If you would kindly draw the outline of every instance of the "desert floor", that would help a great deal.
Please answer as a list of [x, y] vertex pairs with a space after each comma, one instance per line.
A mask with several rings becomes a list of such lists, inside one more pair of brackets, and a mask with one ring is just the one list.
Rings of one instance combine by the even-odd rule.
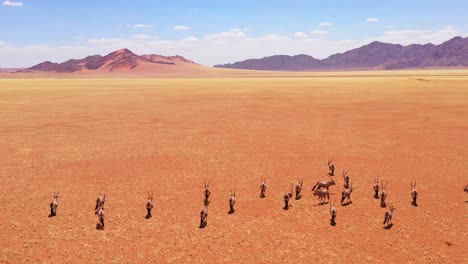
[[[0, 263], [128, 262], [199, 262], [214, 263], [225, 262], [356, 263], [468, 263], [468, 194], [462, 191], [468, 181], [468, 76], [432, 76], [420, 72], [412, 75], [318, 77], [134, 79], [0, 79]], [[337, 185], [330, 188], [338, 209], [337, 226], [330, 226], [328, 204], [320, 205], [310, 191], [315, 181], [328, 179], [327, 159], [335, 157]], [[384, 229], [382, 223], [386, 211], [373, 196], [373, 180], [376, 175], [388, 182], [388, 201], [396, 207], [392, 229]], [[305, 179], [304, 196], [288, 210], [283, 210], [283, 196], [298, 177]], [[199, 214], [203, 206], [203, 182], [211, 177], [212, 200], [206, 229], [199, 229]], [[95, 201], [100, 192], [107, 193], [105, 231], [96, 230]], [[343, 184], [342, 169], [348, 170], [354, 187], [351, 205], [339, 206]], [[145, 219], [147, 190], [153, 190], [156, 196], [152, 219]], [[49, 206], [54, 191], [60, 192], [57, 217], [48, 218]], [[236, 213], [228, 215], [229, 188], [237, 189]], [[410, 180], [417, 180], [419, 207], [411, 206]], [[267, 177], [267, 198], [259, 198], [260, 177]]]

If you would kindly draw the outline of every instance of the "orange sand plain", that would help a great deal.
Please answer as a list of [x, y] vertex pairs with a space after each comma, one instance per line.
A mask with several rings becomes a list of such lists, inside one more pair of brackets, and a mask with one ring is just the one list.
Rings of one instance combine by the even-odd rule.
[[[462, 191], [468, 180], [468, 76], [430, 76], [420, 72], [409, 76], [365, 76], [253, 78], [117, 79], [0, 79], [0, 263], [40, 263], [93, 262], [118, 263], [159, 262], [242, 263], [246, 262], [341, 263], [468, 263], [468, 194]], [[337, 226], [329, 225], [329, 205], [320, 205], [310, 191], [314, 182], [327, 178], [326, 161], [335, 156], [337, 186], [331, 187], [332, 199], [339, 202], [343, 182], [340, 174], [343, 169], [348, 170], [355, 188], [350, 206], [338, 206]], [[396, 207], [392, 229], [384, 229], [382, 224], [385, 211], [373, 197], [372, 183], [374, 175], [388, 181], [388, 201]], [[303, 200], [293, 200], [290, 210], [284, 211], [282, 197], [297, 176], [305, 179]], [[199, 213], [203, 206], [203, 181], [212, 176], [212, 200], [206, 229], [199, 229]], [[101, 191], [108, 195], [106, 206], [106, 231], [96, 231], [95, 200]], [[144, 219], [147, 190], [153, 190], [156, 196], [152, 220]], [[54, 191], [60, 191], [57, 217], [48, 219], [49, 205]], [[236, 214], [228, 215], [229, 187], [237, 189]], [[416, 180], [419, 194], [419, 207], [411, 207], [410, 180]], [[260, 177], [268, 177], [267, 198], [259, 199]]]

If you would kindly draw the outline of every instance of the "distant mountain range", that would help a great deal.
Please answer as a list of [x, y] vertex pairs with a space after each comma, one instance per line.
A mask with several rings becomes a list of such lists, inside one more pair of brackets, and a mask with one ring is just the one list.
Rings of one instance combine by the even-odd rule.
[[229, 64], [216, 65], [213, 67], [224, 68], [258, 70], [292, 71], [330, 70], [351, 69], [376, 70], [402, 69], [413, 68], [427, 68], [468, 67], [468, 38], [455, 37], [439, 45], [428, 44], [422, 45], [416, 44], [405, 46], [397, 44], [392, 44], [375, 41], [367, 45], [341, 53], [332, 55], [327, 58], [320, 60], [304, 54], [292, 56], [284, 55], [278, 55], [256, 59], [250, 59]]
[[98, 55], [94, 55], [81, 59], [71, 59], [61, 63], [55, 63], [48, 61], [44, 62], [23, 70], [20, 72], [43, 71], [69, 73], [84, 71], [115, 72], [134, 70], [160, 70], [166, 68], [174, 68], [171, 70], [177, 70], [177, 65], [199, 65], [181, 56], [168, 56], [170, 57], [152, 54], [139, 56], [127, 49], [121, 49], [104, 56]]

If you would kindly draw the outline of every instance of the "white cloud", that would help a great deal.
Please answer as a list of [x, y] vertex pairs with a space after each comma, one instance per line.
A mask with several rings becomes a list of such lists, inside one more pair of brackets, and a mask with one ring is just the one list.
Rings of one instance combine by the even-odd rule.
[[184, 38], [183, 41], [199, 41], [199, 39], [193, 36], [189, 36], [191, 37]]
[[311, 33], [309, 34], [314, 35], [322, 35], [320, 36], [328, 35], [328, 32], [323, 30], [313, 30], [309, 32]]
[[370, 23], [374, 23], [379, 22], [379, 19], [377, 18], [367, 18], [367, 20], [366, 21]]
[[177, 26], [174, 26], [173, 29], [178, 30], [184, 31], [186, 30], [190, 30], [190, 27], [181, 25]]
[[330, 22], [320, 22], [319, 25], [321, 27], [327, 27], [332, 26], [334, 25]]
[[141, 41], [151, 40], [160, 39], [158, 38], [160, 37], [146, 34], [135, 34], [137, 35], [133, 35], [132, 38], [133, 39]]
[[302, 32], [295, 32], [294, 36], [298, 38], [307, 38], [308, 36], [306, 33]]
[[23, 3], [21, 2], [5, 1], [1, 3], [3, 4], [1, 5], [8, 6], [14, 6], [19, 7], [23, 6]]
[[0, 46], [6, 46], [6, 42], [0, 40]]
[[151, 28], [154, 26], [147, 24], [135, 24], [130, 26], [134, 27], [132, 28]]
[[383, 35], [373, 38], [372, 38], [367, 41], [373, 41], [375, 40], [388, 43], [400, 44], [404, 45], [417, 44], [427, 44], [425, 43], [439, 44], [456, 36], [464, 35], [453, 27], [448, 26], [448, 27], [441, 29], [437, 30], [433, 30], [411, 29], [399, 30], [385, 31]]
[[253, 58], [259, 58], [279, 54], [291, 55], [304, 54], [309, 54], [317, 58], [325, 58], [332, 54], [349, 50], [369, 43], [376, 40], [384, 42], [395, 43], [406, 45], [414, 43], [424, 44], [429, 42], [439, 44], [457, 35], [463, 35], [452, 27], [446, 27], [438, 30], [420, 29], [390, 30], [371, 38], [355, 40], [340, 40], [332, 39], [325, 33], [320, 31], [304, 32], [296, 32], [289, 35], [281, 34], [267, 34], [256, 36], [249, 35], [248, 30], [235, 28], [222, 32], [198, 36], [192, 36], [175, 40], [161, 39], [157, 36], [145, 34], [132, 35], [128, 37], [87, 39], [74, 46], [59, 46], [39, 45], [17, 46], [10, 44], [0, 44], [0, 67], [21, 67], [30, 66], [48, 60], [55, 62], [61, 62], [73, 58], [83, 58], [89, 55], [98, 54], [104, 55], [110, 52], [123, 48], [127, 48], [138, 54], [146, 54], [155, 53], [163, 55], [181, 55], [204, 65], [223, 64]]

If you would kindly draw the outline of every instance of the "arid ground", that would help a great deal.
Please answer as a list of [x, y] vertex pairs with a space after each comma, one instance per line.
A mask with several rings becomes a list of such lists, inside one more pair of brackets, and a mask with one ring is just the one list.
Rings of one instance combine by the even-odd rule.
[[[462, 191], [468, 181], [468, 74], [451, 75], [449, 70], [436, 76], [423, 73], [347, 76], [139, 79], [1, 79], [0, 87], [0, 263], [42, 263], [90, 262], [121, 263], [158, 262], [243, 263], [247, 262], [334, 263], [468, 263], [468, 194]], [[332, 199], [339, 202], [343, 188], [342, 169], [348, 170], [353, 184], [352, 204], [338, 207], [337, 226], [330, 226], [328, 204], [320, 206], [310, 190], [316, 181], [328, 179], [327, 160], [333, 157], [337, 168], [336, 186], [331, 187]], [[396, 207], [391, 230], [382, 226], [385, 211], [373, 197], [372, 183], [375, 175], [388, 182], [388, 201]], [[304, 199], [293, 201], [290, 210], [283, 210], [283, 196], [297, 177], [304, 178]], [[199, 230], [199, 214], [203, 206], [203, 182], [211, 177], [212, 199], [206, 228]], [[96, 230], [95, 201], [100, 192], [107, 193], [105, 231]], [[146, 192], [152, 189], [156, 195], [152, 219], [145, 219]], [[57, 217], [48, 218], [49, 207], [54, 191], [60, 191]], [[236, 213], [228, 215], [229, 188], [237, 189]], [[419, 207], [411, 206], [410, 180], [417, 180]], [[267, 177], [267, 198], [259, 198], [260, 177]]]

